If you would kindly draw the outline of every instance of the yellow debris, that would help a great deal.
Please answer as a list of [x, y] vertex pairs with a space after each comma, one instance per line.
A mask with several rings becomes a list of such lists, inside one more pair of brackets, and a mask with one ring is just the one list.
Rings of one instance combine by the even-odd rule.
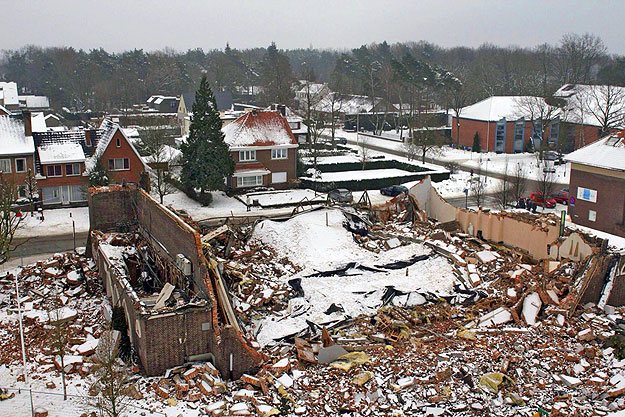
[[348, 371], [354, 367], [360, 365], [367, 363], [371, 360], [366, 353], [362, 352], [351, 352], [341, 356], [335, 361], [330, 364], [331, 367]]

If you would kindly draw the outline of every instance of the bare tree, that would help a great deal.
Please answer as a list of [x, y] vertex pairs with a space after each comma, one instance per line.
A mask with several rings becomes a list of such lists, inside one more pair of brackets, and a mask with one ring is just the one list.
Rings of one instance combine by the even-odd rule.
[[119, 348], [119, 340], [117, 331], [107, 331], [101, 336], [95, 356], [94, 364], [95, 362], [94, 370], [95, 380], [89, 390], [90, 395], [87, 400], [87, 405], [98, 410], [100, 416], [113, 417], [118, 417], [122, 415], [130, 403], [131, 399], [129, 392], [130, 383], [128, 370], [124, 364], [118, 356]]
[[509, 173], [509, 167], [508, 160], [506, 157], [505, 162], [504, 170], [500, 178], [500, 182], [495, 193], [495, 198], [499, 206], [503, 211], [507, 208], [510, 203], [514, 201], [513, 194], [513, 185], [512, 178]]
[[368, 141], [367, 137], [358, 133], [357, 136], [357, 141], [359, 148], [359, 155], [362, 168], [362, 170], [364, 170], [366, 166], [367, 160], [368, 162], [369, 152]]
[[625, 88], [616, 86], [604, 85], [596, 85], [592, 86], [577, 86], [576, 96], [578, 105], [582, 118], [581, 123], [585, 122], [582, 115], [587, 114], [597, 124], [601, 126], [600, 136], [606, 135], [612, 130], [618, 128], [622, 128], [625, 123]]
[[175, 150], [167, 144], [169, 143], [162, 130], [154, 129], [147, 129], [142, 132], [141, 147], [148, 155], [152, 168], [152, 182], [162, 205], [165, 196], [174, 192], [175, 188], [170, 181], [171, 177], [171, 169], [175, 159]]
[[23, 220], [23, 216], [18, 211], [17, 213], [12, 210], [18, 198], [17, 187], [10, 181], [5, 181], [3, 177], [0, 185], [0, 213], [2, 217], [0, 220], [0, 264], [7, 262], [10, 257], [11, 253], [16, 247], [13, 243], [13, 239]]
[[517, 163], [513, 171], [510, 179], [511, 183], [511, 192], [512, 196], [516, 201], [520, 198], [525, 194], [527, 185], [527, 178], [524, 166], [520, 163]]
[[560, 42], [560, 44], [556, 51], [555, 67], [561, 84], [576, 83], [582, 83], [586, 84], [592, 81], [593, 72], [606, 54], [606, 48], [602, 41], [599, 37], [587, 33], [582, 35], [572, 34], [565, 34]]
[[546, 200], [552, 195], [555, 181], [553, 168], [549, 167], [547, 163], [543, 164], [543, 169], [538, 171], [536, 184], [537, 190], [542, 196], [543, 203], [542, 204], [543, 210], [546, 205]]
[[433, 155], [438, 153], [444, 143], [444, 138], [440, 130], [424, 125], [414, 131], [412, 141], [411, 139], [412, 144], [420, 154], [422, 163], [425, 163], [425, 159], [427, 155]]
[[478, 168], [475, 176], [471, 178], [470, 192], [477, 206], [481, 206], [486, 192], [486, 178], [482, 174], [482, 165], [480, 164]]

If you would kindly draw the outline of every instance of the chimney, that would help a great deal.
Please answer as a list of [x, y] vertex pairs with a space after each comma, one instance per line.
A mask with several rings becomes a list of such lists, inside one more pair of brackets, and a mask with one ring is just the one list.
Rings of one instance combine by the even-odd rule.
[[92, 130], [90, 129], [85, 129], [84, 134], [85, 132], [85, 136], [86, 146], [91, 146], [91, 138]]
[[278, 110], [283, 117], [286, 117], [286, 106], [282, 104], [280, 104], [277, 106]]
[[23, 110], [22, 113], [23, 120], [25, 132], [25, 136], [32, 136], [32, 123], [31, 116], [32, 118], [31, 112], [27, 110]]

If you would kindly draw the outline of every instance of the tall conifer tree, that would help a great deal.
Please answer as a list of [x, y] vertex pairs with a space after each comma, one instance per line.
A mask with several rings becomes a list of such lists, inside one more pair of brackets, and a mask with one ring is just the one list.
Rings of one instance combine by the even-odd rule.
[[225, 189], [224, 179], [231, 176], [234, 171], [234, 162], [231, 157], [228, 146], [224, 140], [224, 135], [221, 130], [222, 125], [214, 96], [205, 75], [201, 79], [200, 86], [195, 95], [195, 101], [192, 108], [190, 131], [187, 141], [181, 145], [184, 163], [182, 168], [181, 179], [186, 186], [200, 190], [201, 196], [210, 191]]

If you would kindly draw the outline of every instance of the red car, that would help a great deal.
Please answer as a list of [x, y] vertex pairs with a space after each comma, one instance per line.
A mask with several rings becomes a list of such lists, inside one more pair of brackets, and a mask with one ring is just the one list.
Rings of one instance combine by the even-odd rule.
[[530, 199], [540, 206], [544, 205], [547, 208], [554, 208], [556, 205], [556, 200], [552, 198], [543, 199], [543, 194], [539, 192], [532, 192], [530, 195]]
[[555, 193], [551, 196], [557, 203], [564, 204], [568, 204], [569, 198], [569, 192], [568, 188], [565, 188]]

